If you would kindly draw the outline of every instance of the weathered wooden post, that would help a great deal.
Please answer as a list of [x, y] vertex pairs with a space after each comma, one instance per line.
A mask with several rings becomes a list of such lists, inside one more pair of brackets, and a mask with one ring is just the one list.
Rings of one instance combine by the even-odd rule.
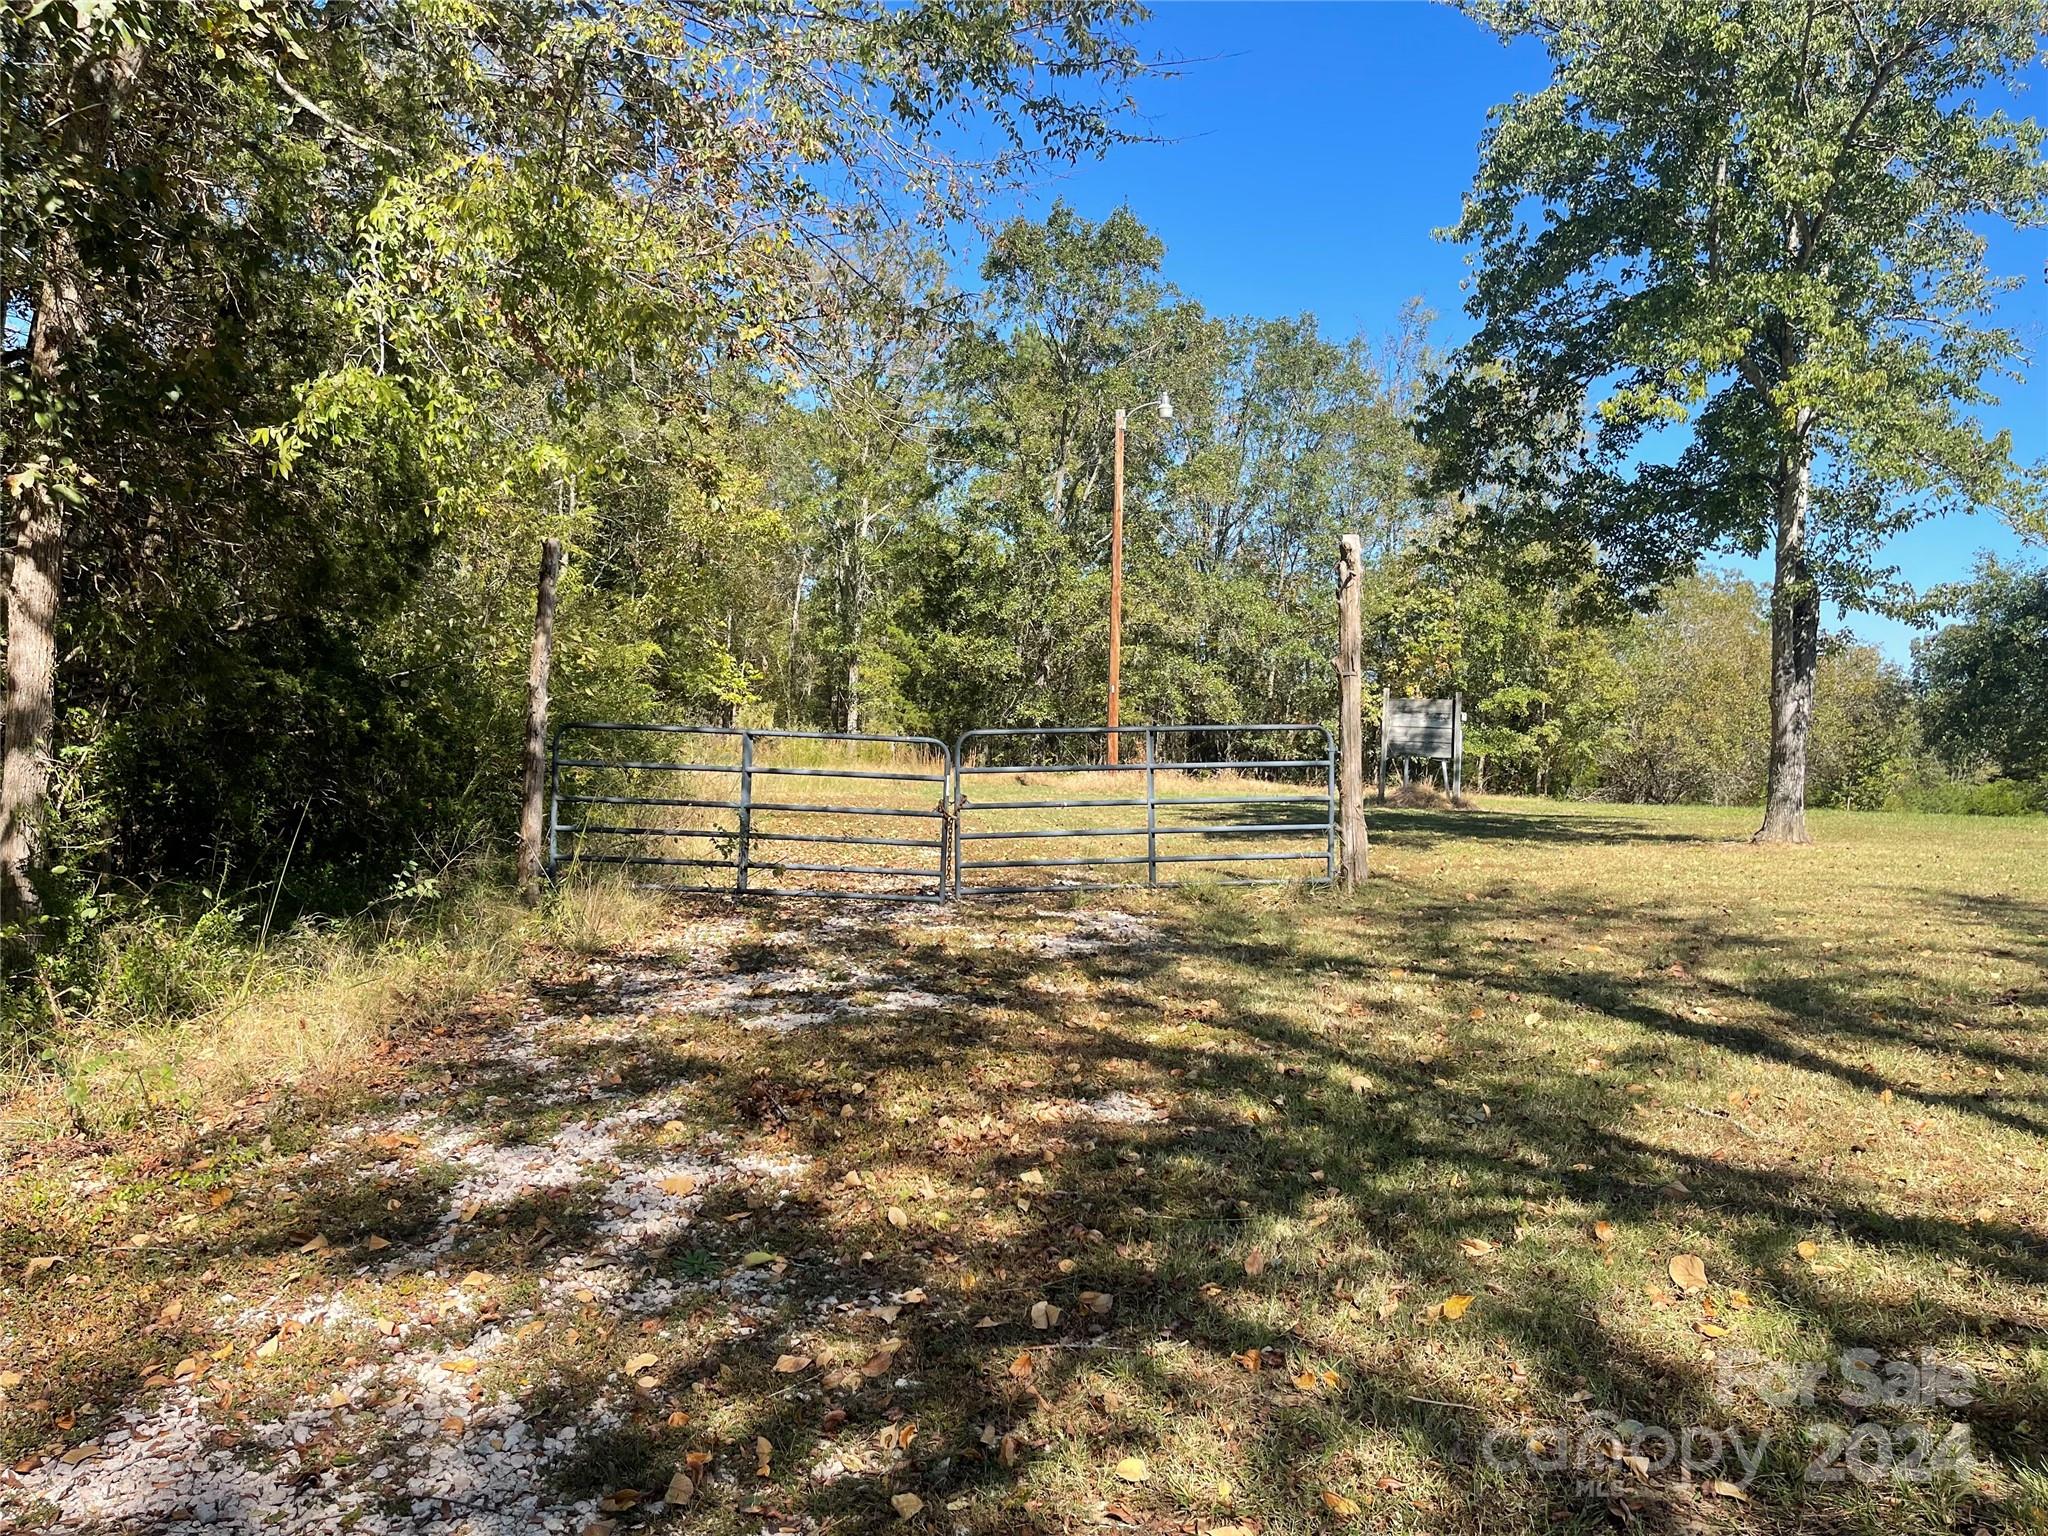
[[530, 901], [539, 898], [546, 834], [544, 811], [547, 771], [547, 741], [552, 638], [561, 555], [560, 539], [548, 538], [543, 541], [527, 687], [527, 717], [524, 748], [523, 794], [518, 861], [518, 881], [522, 894]]
[[1340, 633], [1336, 668], [1340, 681], [1339, 766], [1341, 884], [1347, 891], [1355, 888], [1367, 875], [1367, 831], [1363, 803], [1362, 724], [1362, 625], [1361, 614], [1362, 556], [1359, 536], [1349, 533], [1341, 538], [1338, 577]]

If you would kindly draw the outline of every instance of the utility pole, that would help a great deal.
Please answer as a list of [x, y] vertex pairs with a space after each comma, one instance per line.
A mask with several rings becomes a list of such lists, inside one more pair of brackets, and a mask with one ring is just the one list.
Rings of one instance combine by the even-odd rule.
[[1112, 767], [1119, 763], [1119, 733], [1121, 633], [1123, 558], [1124, 461], [1127, 414], [1124, 408], [1115, 411], [1113, 463], [1112, 540], [1109, 631], [1107, 723], [1108, 727], [1107, 760]]
[[[1120, 677], [1124, 534], [1124, 460], [1128, 418], [1126, 408], [1117, 408], [1114, 418], [1111, 574], [1109, 628], [1107, 720], [1108, 730], [1107, 763], [1112, 766], [1119, 764]], [[1163, 391], [1155, 404], [1162, 422], [1172, 420], [1172, 407], [1169, 395]]]
[[1340, 879], [1345, 890], [1353, 890], [1367, 874], [1367, 831], [1363, 803], [1362, 748], [1362, 620], [1361, 613], [1362, 555], [1360, 538], [1353, 533], [1341, 537], [1338, 576], [1340, 631], [1336, 665], [1340, 686], [1339, 752], [1339, 815]]

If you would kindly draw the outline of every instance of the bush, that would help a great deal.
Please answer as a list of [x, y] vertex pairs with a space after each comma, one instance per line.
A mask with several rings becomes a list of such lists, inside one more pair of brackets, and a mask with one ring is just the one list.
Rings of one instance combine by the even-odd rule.
[[1990, 816], [2014, 816], [2048, 812], [2048, 784], [2001, 779], [1982, 782], [1947, 782], [1906, 785], [1887, 797], [1884, 809], [1893, 811]]

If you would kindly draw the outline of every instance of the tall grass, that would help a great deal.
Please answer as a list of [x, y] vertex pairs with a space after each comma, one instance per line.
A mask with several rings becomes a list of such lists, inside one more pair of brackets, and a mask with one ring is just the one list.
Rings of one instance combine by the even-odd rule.
[[474, 997], [516, 976], [523, 956], [540, 947], [585, 954], [632, 941], [659, 924], [659, 903], [610, 879], [580, 880], [553, 891], [538, 910], [517, 901], [494, 868], [456, 881], [449, 895], [340, 922], [304, 922], [278, 935], [252, 923], [250, 913], [216, 905], [189, 919], [151, 911], [113, 925], [97, 936], [102, 957], [87, 1006], [43, 1022], [41, 1038], [31, 1039], [18, 1021], [0, 1074], [0, 1140], [115, 1135], [148, 1124], [212, 1117], [263, 1089], [303, 1088], [344, 1079], [389, 1033]]

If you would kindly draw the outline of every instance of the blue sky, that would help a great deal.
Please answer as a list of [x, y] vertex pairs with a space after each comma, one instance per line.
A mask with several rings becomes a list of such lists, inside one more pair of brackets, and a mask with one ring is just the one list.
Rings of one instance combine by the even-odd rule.
[[[1024, 206], [1035, 214], [1059, 196], [1096, 219], [1125, 201], [1167, 242], [1166, 276], [1213, 311], [1268, 315], [1314, 312], [1331, 333], [1386, 332], [1404, 299], [1420, 295], [1437, 314], [1436, 340], [1448, 346], [1468, 333], [1459, 286], [1464, 253], [1432, 238], [1432, 230], [1455, 220], [1489, 106], [1545, 83], [1545, 55], [1532, 45], [1507, 48], [1457, 12], [1418, 0], [1356, 0], [1352, 3], [1197, 3], [1163, 0], [1144, 31], [1152, 52], [1186, 60], [1177, 78], [1150, 82], [1140, 96], [1150, 132], [1165, 142], [1126, 147], [1031, 189]], [[2022, 460], [2048, 458], [2048, 232], [1991, 231], [1993, 267], [2028, 280], [2006, 303], [2004, 317], [2042, 362], [1986, 416], [2013, 433]], [[1924, 584], [1966, 576], [1980, 551], [2037, 559], [1997, 517], [1980, 516], [1926, 523], [1895, 540], [1887, 553], [1909, 579]], [[1857, 614], [1848, 624], [1903, 662], [1912, 632], [1889, 619]], [[2048, 112], [2048, 70], [2037, 66], [2019, 108], [2036, 118]]]

